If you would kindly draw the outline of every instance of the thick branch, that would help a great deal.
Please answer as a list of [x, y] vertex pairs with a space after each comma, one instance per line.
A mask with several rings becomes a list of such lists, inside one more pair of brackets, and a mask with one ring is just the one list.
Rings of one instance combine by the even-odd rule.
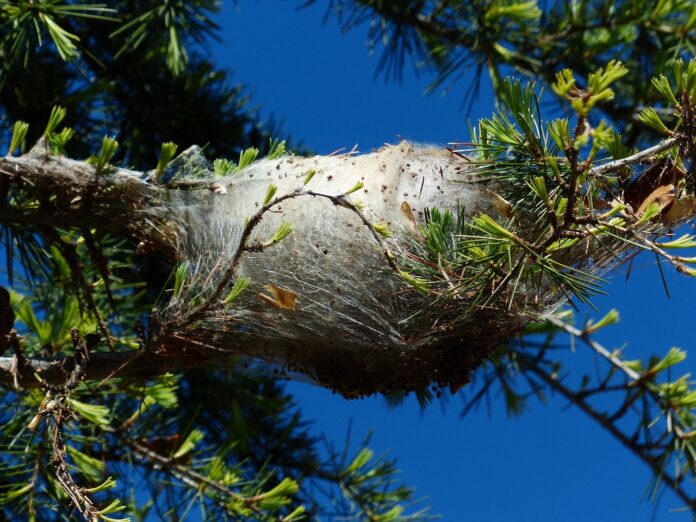
[[0, 176], [8, 177], [13, 191], [22, 191], [22, 196], [11, 205], [0, 206], [0, 223], [26, 226], [37, 225], [46, 225], [65, 228], [81, 228], [86, 225], [146, 242], [160, 250], [171, 251], [173, 240], [173, 233], [162, 221], [163, 210], [162, 197], [164, 190], [145, 181], [142, 173], [125, 169], [111, 168], [107, 173], [97, 174], [94, 168], [86, 162], [36, 153], [36, 147], [32, 153], [19, 157], [0, 157]]
[[[84, 370], [84, 379], [88, 381], [100, 381], [118, 377], [144, 379], [160, 376], [166, 373], [180, 371], [204, 364], [210, 364], [215, 360], [231, 356], [227, 354], [202, 357], [199, 351], [184, 340], [179, 338], [168, 340], [168, 345], [157, 352], [148, 353], [144, 351], [110, 352], [93, 352], [89, 354], [89, 361]], [[37, 388], [42, 385], [35, 375], [39, 376], [45, 383], [55, 385], [65, 385], [74, 367], [75, 362], [73, 357], [59, 355], [55, 357], [33, 357], [21, 358], [17, 364], [14, 357], [0, 357], [0, 383], [13, 387], [17, 384], [22, 388]]]
[[[367, 154], [307, 158], [289, 157], [258, 161], [233, 176], [218, 178], [204, 168], [189, 169], [197, 157], [170, 168], [176, 179], [154, 186], [141, 173], [116, 168], [99, 177], [88, 163], [34, 153], [17, 158], [0, 158], [0, 175], [10, 176], [12, 209], [0, 210], [0, 219], [35, 226], [39, 234], [45, 227], [66, 226], [81, 230], [86, 226], [141, 241], [157, 243], [157, 252], [168, 249], [181, 262], [177, 294], [163, 302], [145, 350], [113, 354], [93, 353], [84, 378], [91, 381], [119, 377], [147, 378], [236, 355], [270, 362], [290, 371], [303, 373], [322, 385], [351, 396], [402, 389], [421, 389], [433, 383], [457, 388], [493, 347], [515, 335], [535, 314], [537, 304], [561, 298], [549, 275], [531, 286], [519, 277], [530, 252], [543, 271], [559, 270], [543, 248], [535, 250], [526, 240], [528, 230], [512, 236], [524, 252], [509, 271], [503, 268], [493, 279], [476, 263], [456, 265], [461, 277], [425, 279], [434, 266], [430, 252], [413, 237], [413, 229], [427, 222], [431, 207], [459, 213], [460, 225], [483, 212], [494, 225], [510, 211], [491, 196], [496, 180], [483, 187], [481, 175], [461, 158], [441, 149], [414, 146], [406, 142]], [[12, 359], [0, 359], [0, 381], [10, 383], [15, 377], [21, 387], [38, 386], [34, 373], [55, 384], [65, 383], [72, 359], [29, 359], [12, 371]], [[638, 154], [600, 168], [610, 170], [648, 157], [675, 144], [669, 140]], [[221, 297], [242, 276], [250, 288], [232, 303]], [[569, 267], [593, 257], [584, 247], [567, 251]], [[291, 237], [269, 243], [285, 221], [295, 226]], [[269, 288], [293, 300], [290, 305], [260, 293]], [[566, 279], [561, 282], [590, 293], [592, 284]], [[70, 268], [79, 273], [79, 263], [74, 258]], [[195, 170], [198, 179], [184, 178]], [[57, 238], [44, 235], [52, 245]]]

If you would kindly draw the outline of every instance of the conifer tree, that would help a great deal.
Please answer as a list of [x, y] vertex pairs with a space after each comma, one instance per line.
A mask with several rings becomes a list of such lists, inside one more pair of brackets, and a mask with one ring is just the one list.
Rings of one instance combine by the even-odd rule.
[[[470, 142], [445, 151], [404, 143], [363, 156], [301, 157], [256, 118], [245, 91], [209, 60], [205, 47], [220, 34], [214, 22], [218, 2], [115, 2], [109, 5], [51, 2], [0, 2], [0, 105], [6, 130], [6, 157], [0, 160], [0, 199], [8, 289], [0, 289], [1, 357], [0, 509], [11, 520], [184, 518], [195, 508], [211, 519], [293, 520], [334, 515], [379, 521], [427, 519], [429, 511], [411, 504], [411, 489], [394, 484], [394, 463], [376, 458], [368, 448], [322, 456], [294, 401], [273, 378], [253, 372], [256, 364], [283, 374], [298, 373], [347, 397], [414, 392], [424, 406], [443, 391], [457, 392], [475, 371], [482, 379], [471, 405], [495, 385], [502, 388], [513, 412], [527, 394], [554, 390], [590, 416], [654, 471], [656, 480], [694, 510], [694, 390], [687, 374], [675, 379], [686, 352], [674, 348], [647, 361], [631, 361], [593, 341], [593, 333], [616, 322], [617, 312], [580, 326], [572, 323], [572, 303], [589, 303], [602, 288], [602, 275], [644, 250], [686, 278], [696, 275], [696, 239], [678, 228], [696, 215], [696, 59], [696, 8], [687, 0], [603, 0], [540, 5], [534, 0], [410, 1], [332, 0], [326, 8], [349, 28], [371, 20], [371, 40], [385, 43], [381, 67], [397, 78], [410, 58], [434, 73], [433, 89], [448, 88], [470, 67], [491, 78], [499, 110], [473, 127]], [[571, 378], [550, 349], [567, 332], [607, 361], [604, 375]], [[613, 411], [597, 397], [614, 397]]]

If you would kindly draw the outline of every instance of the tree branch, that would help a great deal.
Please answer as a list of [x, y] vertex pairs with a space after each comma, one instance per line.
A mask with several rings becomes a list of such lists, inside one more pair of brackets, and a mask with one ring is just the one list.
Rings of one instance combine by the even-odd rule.
[[625, 373], [631, 380], [635, 382], [639, 381], [641, 377], [639, 373], [627, 366], [623, 361], [601, 345], [592, 339], [584, 332], [568, 324], [555, 316], [551, 315], [545, 319], [550, 323], [562, 330], [580, 339], [593, 350], [608, 361], [615, 367]]
[[594, 167], [588, 171], [590, 175], [600, 175], [617, 170], [623, 167], [643, 161], [678, 144], [680, 138], [676, 137], [672, 137], [646, 149], [642, 150], [637, 153], [627, 157], [616, 160]]
[[18, 157], [8, 156], [0, 159], [0, 177], [7, 177], [15, 191], [20, 188], [26, 193], [25, 198], [29, 204], [4, 205], [0, 210], [0, 223], [25, 226], [42, 225], [65, 228], [82, 228], [87, 222], [91, 228], [98, 228], [146, 242], [164, 253], [173, 253], [175, 232], [163, 222], [164, 207], [163, 198], [164, 190], [145, 181], [143, 173], [112, 167], [105, 173], [97, 174], [95, 168], [83, 161], [77, 161], [58, 156], [39, 154], [35, 152]]
[[[99, 381], [115, 378], [124, 378], [145, 379], [157, 377], [169, 372], [175, 372], [231, 358], [233, 353], [202, 354], [200, 348], [194, 343], [180, 338], [160, 339], [159, 349], [151, 351], [90, 352], [84, 368], [83, 379], [89, 381]], [[41, 382], [36, 378], [37, 374], [44, 383], [54, 385], [64, 385], [68, 380], [75, 365], [75, 357], [59, 355], [55, 357], [22, 357], [17, 364], [14, 357], [0, 357], [0, 383], [12, 387], [16, 384], [25, 389], [41, 387]]]
[[581, 394], [575, 392], [565, 385], [557, 378], [543, 370], [534, 360], [521, 355], [523, 369], [531, 372], [539, 378], [552, 389], [557, 391], [579, 409], [588, 415], [608, 432], [641, 461], [648, 466], [655, 476], [660, 477], [665, 484], [692, 510], [696, 510], [696, 500], [687, 493], [682, 486], [681, 482], [660, 467], [659, 462], [651, 457], [634, 441], [624, 433], [611, 421], [603, 414], [592, 407]]

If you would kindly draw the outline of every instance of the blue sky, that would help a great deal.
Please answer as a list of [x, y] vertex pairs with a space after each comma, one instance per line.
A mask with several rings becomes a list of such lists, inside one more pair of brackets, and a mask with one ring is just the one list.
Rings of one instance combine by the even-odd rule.
[[[397, 458], [404, 482], [417, 488], [416, 497], [423, 497], [444, 520], [503, 521], [536, 521], [639, 520], [678, 521], [690, 519], [688, 514], [671, 512], [681, 504], [667, 491], [657, 507], [641, 500], [651, 477], [649, 470], [591, 420], [555, 396], [544, 405], [532, 400], [521, 418], [507, 418], [502, 398], [492, 396], [490, 416], [485, 408], [461, 418], [461, 399], [454, 396], [444, 408], [437, 403], [421, 412], [414, 399], [396, 409], [389, 409], [380, 397], [348, 402], [316, 386], [290, 382], [288, 388], [296, 397], [307, 419], [315, 420], [315, 428], [340, 446], [350, 423], [356, 441], [373, 429], [372, 446], [378, 453], [388, 451]], [[417, 77], [408, 69], [401, 84], [374, 78], [378, 57], [367, 55], [364, 29], [344, 34], [332, 20], [322, 26], [326, 2], [297, 12], [298, 2], [264, 1], [228, 3], [218, 22], [223, 26], [222, 43], [211, 49], [216, 62], [234, 71], [234, 79], [249, 85], [264, 118], [273, 115], [293, 137], [320, 154], [358, 145], [363, 152], [403, 137], [420, 142], [440, 144], [468, 138], [467, 120], [460, 108], [469, 78], [465, 78], [446, 96], [422, 94], [430, 79], [427, 74]], [[621, 311], [621, 324], [602, 332], [599, 340], [612, 349], [623, 345], [631, 357], [644, 357], [677, 346], [689, 349], [693, 344], [693, 313], [688, 296], [696, 290], [696, 280], [669, 273], [671, 300], [666, 297], [654, 262], [645, 256], [637, 258], [628, 284], [622, 271], [610, 276], [609, 296], [594, 300], [601, 314], [581, 313], [599, 316], [614, 306]], [[485, 81], [470, 117], [473, 121], [493, 111]], [[567, 358], [573, 368], [592, 368], [596, 361], [583, 346]], [[687, 359], [682, 372], [693, 370], [694, 364]]]

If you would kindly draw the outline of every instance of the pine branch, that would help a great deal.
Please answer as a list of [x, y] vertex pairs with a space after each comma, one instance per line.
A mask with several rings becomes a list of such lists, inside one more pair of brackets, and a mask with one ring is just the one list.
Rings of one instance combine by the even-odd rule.
[[90, 227], [139, 240], [166, 254], [172, 254], [174, 234], [165, 227], [157, 213], [163, 210], [161, 199], [164, 191], [142, 179], [144, 173], [114, 168], [106, 175], [98, 176], [94, 167], [86, 162], [42, 154], [39, 145], [25, 156], [0, 158], [0, 176], [8, 179], [13, 191], [26, 191], [24, 198], [41, 204], [5, 205], [0, 211], [0, 223], [29, 227], [45, 226], [78, 229], [88, 222]]
[[228, 487], [189, 467], [177, 463], [172, 459], [162, 455], [133, 440], [123, 440], [124, 443], [131, 447], [140, 458], [148, 461], [153, 468], [166, 473], [170, 473], [176, 478], [198, 492], [206, 493], [206, 488], [210, 488], [218, 494], [250, 509], [259, 516], [259, 520], [276, 520], [282, 522], [283, 517], [272, 518], [266, 515], [256, 504], [264, 499], [263, 494], [248, 497], [235, 492]]
[[[688, 375], [662, 383], [658, 381], [658, 375], [685, 359], [685, 353], [673, 348], [661, 359], [652, 359], [648, 368], [644, 370], [640, 361], [627, 362], [616, 352], [610, 351], [592, 338], [591, 334], [598, 325], [589, 324], [581, 330], [553, 315], [545, 319], [558, 330], [578, 339], [611, 366], [603, 379], [600, 374], [594, 378], [598, 383], [592, 387], [590, 376], [584, 376], [579, 387], [568, 385], [569, 376], [562, 376], [560, 363], [551, 360], [546, 350], [553, 336], [540, 346], [537, 355], [530, 355], [531, 346], [522, 344], [514, 352], [514, 359], [533, 390], [538, 393], [540, 386], [528, 378], [529, 374], [537, 377], [549, 388], [558, 392], [575, 406], [593, 419], [650, 468], [654, 475], [654, 484], [665, 483], [692, 511], [696, 511], [696, 499], [689, 490], [690, 477], [696, 469], [696, 457], [691, 440], [694, 432], [691, 402], [694, 395]], [[616, 399], [618, 393], [621, 398], [614, 411], [607, 405], [608, 397]], [[671, 459], [675, 465], [675, 473], [668, 470]], [[659, 420], [664, 421], [664, 429], [660, 428]], [[593, 403], [598, 397], [602, 402]], [[632, 411], [635, 415], [627, 416]]]
[[[97, 352], [91, 355], [85, 378], [100, 380], [116, 377], [146, 378], [189, 367], [217, 362], [237, 351], [255, 357], [260, 355], [254, 346], [247, 346], [244, 335], [226, 341], [223, 349], [213, 339], [219, 323], [228, 315], [234, 325], [234, 312], [220, 296], [233, 283], [245, 253], [262, 253], [273, 244], [249, 240], [263, 218], [285, 203], [300, 198], [327, 200], [335, 208], [345, 208], [354, 214], [376, 243], [385, 264], [394, 274], [432, 300], [435, 324], [462, 301], [466, 307], [460, 328], [474, 328], [476, 314], [510, 314], [523, 270], [529, 270], [529, 260], [539, 264], [539, 269], [552, 275], [562, 285], [567, 284], [584, 299], [594, 291], [596, 283], [572, 272], [572, 265], [582, 260], [568, 258], [567, 265], [554, 260], [548, 252], [552, 245], [565, 239], [592, 238], [594, 233], [586, 226], [617, 228], [612, 222], [605, 223], [591, 216], [575, 215], [575, 193], [579, 190], [573, 182], [559, 182], [568, 202], [562, 220], [556, 219], [556, 211], [546, 210], [552, 232], [533, 241], [527, 237], [539, 235], [537, 230], [508, 230], [488, 216], [474, 217], [472, 221], [477, 235], [466, 236], [465, 222], [459, 224], [462, 244], [481, 250], [482, 242], [494, 240], [493, 246], [511, 244], [516, 250], [511, 267], [507, 267], [509, 259], [504, 248], [481, 264], [478, 257], [462, 259], [467, 264], [445, 268], [442, 264], [443, 256], [451, 255], [445, 250], [436, 254], [435, 277], [444, 277], [442, 290], [419, 275], [413, 276], [402, 268], [419, 259], [396, 241], [384, 239], [391, 233], [388, 229], [379, 230], [358, 205], [347, 198], [347, 193], [368, 188], [361, 182], [348, 192], [328, 193], [333, 173], [324, 171], [327, 180], [320, 191], [287, 183], [293, 190], [274, 198], [276, 187], [270, 184], [267, 199], [244, 223], [236, 248], [218, 259], [226, 264], [216, 275], [218, 263], [205, 278], [213, 282], [209, 290], [195, 290], [195, 299], [177, 296], [168, 304], [172, 318], [155, 319], [143, 351], [116, 353], [111, 356]], [[172, 206], [172, 198], [184, 191], [224, 199], [227, 189], [234, 190], [234, 182], [226, 181], [227, 185], [214, 178], [189, 178], [177, 176], [158, 186], [145, 173], [110, 167], [99, 173], [95, 167], [84, 162], [46, 155], [40, 143], [29, 155], [0, 159], [0, 174], [8, 177], [11, 191], [20, 191], [30, 204], [23, 206], [20, 200], [0, 212], [0, 219], [15, 225], [33, 225], [49, 244], [55, 244], [62, 249], [86, 294], [90, 308], [94, 309], [87, 280], [79, 274], [79, 262], [52, 227], [83, 230], [86, 222], [100, 233], [123, 235], [140, 244], [147, 244], [149, 252], [159, 252], [174, 258], [192, 223], [177, 222], [179, 209]], [[0, 381], [8, 383], [14, 378], [23, 387], [38, 386], [33, 372], [40, 372], [49, 383], [61, 383], [72, 363], [70, 358], [60, 356], [53, 358], [28, 357], [14, 371], [11, 358], [0, 359]], [[569, 179], [586, 179], [585, 171], [601, 176], [620, 167], [645, 160], [680, 143], [686, 138], [675, 137], [629, 157], [592, 169], [576, 160]], [[428, 357], [448, 366], [438, 370], [447, 376], [442, 382], [458, 383], [467, 379], [457, 372], [467, 373], [480, 353], [473, 349], [459, 371], [444, 354], [449, 351], [447, 342], [442, 342], [437, 349], [424, 345], [407, 351], [422, 362], [419, 349], [428, 350]], [[481, 344], [485, 347], [504, 340], [515, 333], [521, 324], [534, 318], [521, 307], [508, 326]], [[442, 167], [453, 180], [451, 190], [460, 190], [460, 177], [466, 174], [457, 158], [443, 158], [437, 183], [446, 184]], [[510, 98], [524, 105], [520, 112], [530, 112], [532, 91], [526, 90], [522, 99], [511, 89]], [[296, 168], [297, 162], [314, 166], [319, 161], [334, 162], [331, 158], [287, 159], [288, 168]], [[378, 152], [365, 158], [376, 172], [386, 170], [386, 164]], [[287, 355], [274, 355], [263, 340], [259, 348], [264, 359], [278, 357], [281, 364], [288, 364]], [[378, 203], [382, 203], [379, 177], [367, 181]], [[482, 197], [495, 207], [500, 196], [484, 188]], [[459, 280], [467, 270], [479, 270], [486, 276]], [[190, 328], [206, 321], [214, 321], [212, 330]], [[470, 296], [473, 287], [481, 294], [467, 305], [463, 295]], [[401, 157], [415, 154], [411, 145], [401, 146]], [[651, 241], [652, 249], [664, 253], [670, 261], [682, 259], [669, 255]], [[421, 193], [425, 185], [405, 176]], [[375, 386], [387, 386], [381, 373], [375, 380]], [[648, 240], [634, 234], [635, 240], [647, 247]], [[361, 370], [360, 386], [366, 386], [366, 374]], [[284, 160], [280, 159], [267, 168], [280, 168]], [[445, 192], [438, 187], [426, 187], [426, 191]], [[390, 221], [403, 218], [403, 208]], [[277, 341], [279, 353], [284, 353], [283, 342]], [[406, 162], [419, 160], [415, 155], [412, 159], [389, 160]], [[421, 240], [432, 232], [420, 230]], [[410, 227], [417, 226], [411, 211]], [[106, 324], [100, 321], [101, 331], [108, 332]], [[434, 271], [432, 266], [423, 264], [425, 270]], [[382, 154], [392, 159], [388, 148]], [[496, 163], [486, 162], [486, 168], [494, 167]], [[631, 224], [623, 226], [624, 232], [631, 229]], [[184, 285], [194, 291], [190, 281]], [[443, 237], [458, 237], [447, 232]], [[463, 250], [452, 249], [457, 256]], [[188, 150], [181, 158], [189, 158]], [[473, 183], [470, 190], [479, 190]]]
[[589, 175], [603, 175], [620, 169], [629, 165], [639, 163], [647, 160], [659, 153], [667, 150], [680, 143], [680, 137], [672, 137], [646, 149], [640, 151], [635, 154], [594, 167], [589, 170]]
[[[170, 339], [160, 339], [159, 351], [130, 351], [108, 352], [95, 351], [89, 352], [88, 361], [84, 370], [84, 380], [98, 382], [118, 378], [127, 378], [140, 381], [170, 373], [190, 369], [200, 365], [211, 365], [222, 360], [230, 358], [233, 354], [208, 353], [200, 354], [201, 347], [192, 340], [174, 337]], [[17, 362], [15, 357], [0, 357], [0, 383], [10, 387], [17, 385], [22, 389], [40, 388], [42, 383], [61, 387], [66, 384], [75, 365], [75, 358], [71, 356], [58, 355], [53, 357], [24, 356]], [[38, 381], [35, 375], [39, 375], [42, 382]]]
[[608, 419], [606, 415], [592, 406], [582, 392], [576, 392], [562, 382], [553, 372], [549, 372], [543, 369], [537, 360], [524, 356], [520, 358], [521, 369], [538, 377], [553, 390], [558, 392], [580, 410], [586, 414], [601, 426], [642, 462], [647, 465], [656, 477], [660, 477], [662, 482], [680, 498], [691, 511], [696, 511], [696, 497], [691, 496], [685, 489], [682, 478], [678, 479], [660, 465], [660, 460], [651, 455], [631, 437], [623, 432], [618, 426], [616, 422]]
[[598, 354], [604, 358], [613, 366], [625, 373], [632, 382], [637, 383], [641, 378], [640, 374], [627, 365], [617, 356], [592, 339], [587, 333], [580, 330], [552, 315], [545, 319], [558, 328], [582, 340], [588, 346]]
[[[632, 128], [630, 142], [635, 143], [646, 127], [635, 119], [637, 108], [651, 101], [652, 90], [637, 88], [645, 82], [645, 72], [656, 75], [663, 72], [670, 56], [690, 57], [694, 43], [694, 31], [688, 1], [658, 11], [648, 0], [632, 0], [624, 2], [620, 13], [608, 11], [603, 3], [587, 4], [579, 11], [563, 3], [519, 2], [511, 5], [505, 2], [475, 1], [465, 4], [451, 0], [436, 2], [384, 2], [373, 0], [332, 0], [327, 14], [335, 14], [346, 30], [371, 21], [369, 41], [372, 48], [384, 41], [384, 54], [380, 62], [380, 68], [394, 67], [398, 78], [406, 57], [417, 67], [429, 66], [437, 72], [429, 91], [442, 86], [448, 92], [466, 70], [477, 65], [477, 76], [487, 66], [497, 95], [502, 98], [499, 69], [507, 65], [525, 76], [539, 79], [548, 85], [554, 81], [554, 75], [563, 68], [570, 68], [580, 73], [591, 72], [610, 55], [636, 65], [633, 74], [621, 83], [617, 100], [603, 100], [601, 107], [619, 127]], [[628, 49], [620, 35], [632, 33], [652, 34], [655, 40], [637, 40]], [[649, 65], [639, 61], [645, 56], [655, 57]], [[662, 31], [655, 32], [654, 27], [658, 20]], [[598, 35], [613, 34], [609, 41]], [[662, 49], [671, 49], [674, 54], [664, 54]], [[469, 88], [464, 96], [473, 94]]]

